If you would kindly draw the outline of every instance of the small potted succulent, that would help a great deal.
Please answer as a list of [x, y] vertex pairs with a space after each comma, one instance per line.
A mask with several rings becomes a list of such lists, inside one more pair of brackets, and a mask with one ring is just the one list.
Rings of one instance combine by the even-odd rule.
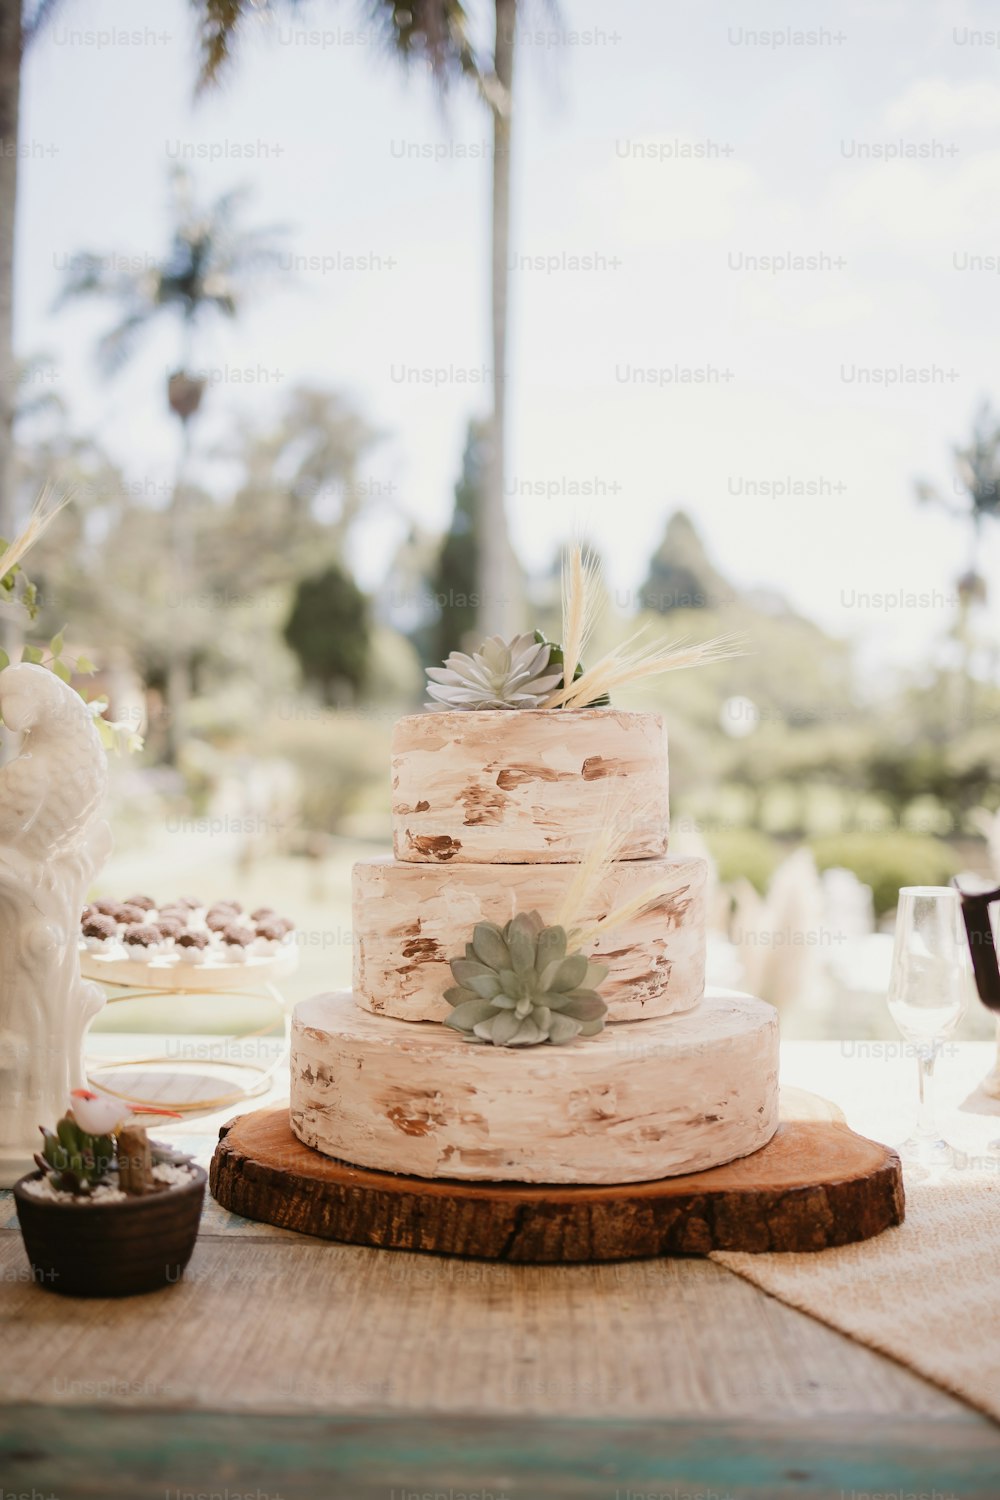
[[[35, 1280], [42, 1288], [73, 1296], [124, 1296], [156, 1290], [179, 1280], [195, 1246], [207, 1175], [185, 1155], [149, 1139], [123, 1102], [82, 1089], [71, 1092], [72, 1106], [52, 1131], [42, 1127], [43, 1149], [35, 1158], [39, 1170], [20, 1179], [14, 1187], [17, 1215]], [[151, 1112], [176, 1116], [174, 1111]]]

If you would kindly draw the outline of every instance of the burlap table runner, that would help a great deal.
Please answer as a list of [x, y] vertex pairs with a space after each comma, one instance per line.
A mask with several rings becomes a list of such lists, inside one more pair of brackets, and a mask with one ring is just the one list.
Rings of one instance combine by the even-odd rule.
[[935, 1182], [906, 1183], [906, 1222], [872, 1240], [816, 1254], [750, 1254], [720, 1251], [711, 1258], [773, 1296], [894, 1359], [1000, 1420], [1000, 1158], [993, 1165], [985, 1156]]

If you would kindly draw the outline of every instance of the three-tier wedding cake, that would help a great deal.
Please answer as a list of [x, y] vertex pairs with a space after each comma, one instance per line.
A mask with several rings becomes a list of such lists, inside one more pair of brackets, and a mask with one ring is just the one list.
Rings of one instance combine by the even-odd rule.
[[523, 636], [510, 644], [496, 641], [429, 674], [444, 708], [402, 718], [394, 730], [392, 761], [393, 856], [363, 861], [354, 870], [354, 990], [314, 997], [295, 1008], [292, 1040], [291, 1124], [300, 1141], [328, 1156], [367, 1168], [424, 1178], [553, 1184], [616, 1184], [694, 1173], [749, 1154], [768, 1143], [777, 1126], [778, 1030], [775, 1010], [753, 997], [704, 994], [706, 865], [701, 859], [668, 855], [667, 735], [660, 715], [593, 705], [606, 675], [563, 664], [562, 649]]

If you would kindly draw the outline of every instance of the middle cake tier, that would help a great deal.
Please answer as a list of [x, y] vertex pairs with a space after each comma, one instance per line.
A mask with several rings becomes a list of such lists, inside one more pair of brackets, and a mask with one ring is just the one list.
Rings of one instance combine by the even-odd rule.
[[[487, 921], [502, 926], [516, 913], [537, 910], [548, 924], [557, 921], [574, 868], [551, 864], [529, 865], [468, 864], [448, 869], [384, 857], [357, 863], [353, 875], [354, 990], [357, 1003], [376, 1013], [408, 1021], [442, 1021], [451, 1012], [443, 992], [453, 983], [448, 960], [462, 957], [477, 923]], [[587, 953], [610, 967], [600, 992], [609, 1006], [609, 1021], [628, 1021], [688, 1010], [698, 1002], [704, 990], [707, 864], [699, 858], [662, 858], [617, 862], [603, 872], [581, 904], [578, 920], [584, 925], [606, 918], [652, 894], [652, 900], [585, 944]]]

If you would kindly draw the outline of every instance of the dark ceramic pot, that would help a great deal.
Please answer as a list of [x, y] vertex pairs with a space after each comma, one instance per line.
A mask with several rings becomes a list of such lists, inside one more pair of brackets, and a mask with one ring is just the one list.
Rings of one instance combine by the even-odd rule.
[[20, 1179], [13, 1188], [20, 1227], [36, 1283], [41, 1287], [65, 1295], [88, 1297], [118, 1297], [153, 1291], [178, 1282], [192, 1254], [198, 1230], [206, 1183], [206, 1171], [192, 1166], [197, 1175], [193, 1181], [144, 1196], [129, 1197], [124, 1201], [96, 1205], [85, 1200], [69, 1203], [47, 1201], [26, 1191], [25, 1184], [40, 1179], [39, 1171]]

